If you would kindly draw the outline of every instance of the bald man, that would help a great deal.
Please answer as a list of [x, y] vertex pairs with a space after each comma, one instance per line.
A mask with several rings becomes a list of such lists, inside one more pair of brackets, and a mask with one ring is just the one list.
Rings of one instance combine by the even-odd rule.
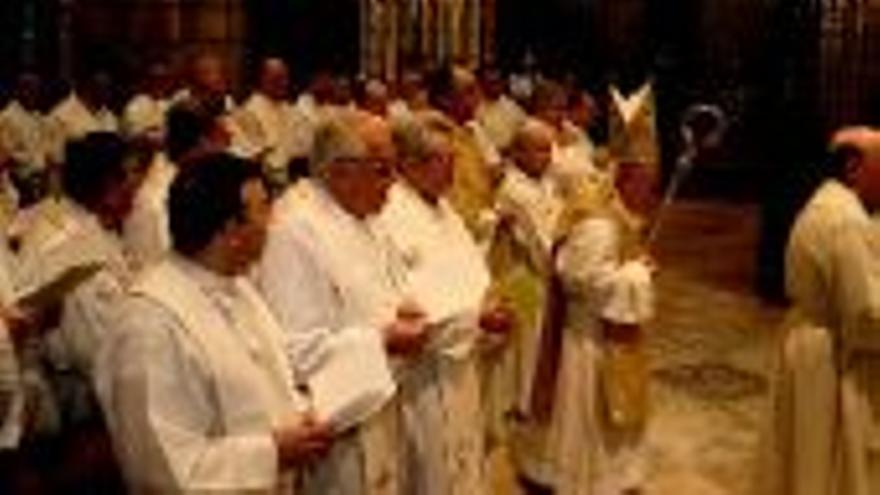
[[265, 158], [265, 165], [275, 174], [285, 177], [289, 163], [294, 159], [307, 157], [311, 149], [314, 131], [313, 126], [304, 113], [290, 101], [290, 76], [287, 64], [281, 58], [268, 58], [261, 63], [256, 89], [235, 116], [240, 128], [255, 147], [263, 151]]
[[777, 417], [773, 451], [780, 454], [775, 463], [765, 463], [774, 471], [768, 493], [795, 495], [839, 493], [844, 494], [867, 494], [880, 492], [880, 461], [877, 456], [877, 418], [880, 411], [880, 398], [876, 388], [880, 375], [880, 268], [876, 240], [879, 230], [869, 215], [880, 207], [880, 131], [864, 128], [842, 130], [832, 139], [826, 179], [799, 215], [792, 230], [786, 256], [786, 292], [795, 305], [782, 348], [782, 367], [775, 392]]

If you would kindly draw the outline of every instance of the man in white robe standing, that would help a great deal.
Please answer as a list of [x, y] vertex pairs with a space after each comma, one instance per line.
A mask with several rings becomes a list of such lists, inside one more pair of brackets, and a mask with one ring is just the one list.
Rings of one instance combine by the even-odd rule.
[[57, 471], [47, 476], [55, 484], [82, 487], [86, 483], [104, 489], [115, 486], [117, 471], [91, 384], [94, 359], [106, 337], [115, 327], [116, 311], [126, 289], [131, 273], [119, 233], [123, 222], [130, 210], [132, 198], [137, 185], [128, 169], [131, 150], [121, 138], [111, 133], [93, 133], [68, 144], [66, 151], [67, 159], [61, 169], [60, 177], [63, 193], [58, 228], [38, 244], [31, 246], [18, 267], [19, 293], [28, 294], [54, 283], [74, 269], [92, 270], [66, 293], [60, 295], [60, 323], [41, 339], [42, 360], [60, 418], [59, 431], [43, 432], [51, 434], [57, 450], [49, 455], [57, 456]]
[[649, 412], [647, 363], [644, 326], [654, 315], [653, 265], [644, 245], [644, 227], [656, 203], [656, 185], [651, 169], [640, 163], [622, 163], [615, 167], [617, 198], [596, 197], [593, 185], [582, 177], [582, 185], [568, 190], [562, 240], [554, 261], [563, 283], [567, 309], [561, 331], [561, 345], [556, 382], [546, 384], [556, 392], [552, 405], [551, 450], [555, 467], [555, 491], [561, 495], [628, 495], [642, 491], [647, 473], [644, 435]]
[[146, 139], [151, 143], [160, 146], [165, 135], [166, 114], [172, 102], [173, 81], [169, 68], [163, 63], [157, 62], [150, 65], [146, 70], [145, 77], [139, 92], [130, 100], [123, 111], [122, 122], [122, 128], [126, 135], [132, 137]]
[[290, 83], [289, 69], [283, 60], [276, 58], [270, 58], [263, 61], [259, 74], [258, 87], [237, 113], [235, 118], [251, 143], [265, 156], [264, 161], [272, 177], [287, 182], [288, 168], [293, 159], [307, 157], [311, 149], [314, 130], [313, 125], [300, 109], [293, 105], [290, 100]]
[[[477, 367], [480, 352], [492, 337], [503, 340], [503, 329], [491, 324], [507, 315], [489, 298], [490, 274], [482, 253], [462, 220], [445, 197], [452, 184], [454, 159], [446, 121], [427, 118], [420, 121], [409, 120], [395, 125], [400, 179], [391, 189], [388, 203], [380, 218], [390, 235], [391, 244], [406, 265], [407, 292], [419, 306], [424, 308], [429, 323], [434, 326], [428, 351], [414, 367], [403, 386], [405, 418], [409, 443], [424, 453], [416, 457], [425, 461], [411, 470], [411, 493], [430, 494], [465, 493], [489, 493], [484, 463], [486, 455], [484, 418]], [[483, 333], [481, 323], [495, 333]]]
[[794, 307], [783, 337], [780, 371], [775, 389], [776, 419], [772, 436], [774, 461], [765, 464], [772, 469], [767, 493], [786, 495], [866, 495], [880, 492], [880, 466], [877, 416], [880, 405], [876, 384], [880, 378], [877, 356], [880, 351], [880, 266], [878, 262], [878, 229], [869, 215], [880, 207], [880, 133], [873, 129], [855, 128], [839, 131], [832, 141], [832, 155], [826, 180], [801, 212], [791, 232], [786, 258], [787, 291]]
[[[379, 332], [391, 359], [399, 371], [405, 372], [407, 358], [419, 356], [426, 339], [424, 324], [418, 310], [405, 296], [405, 268], [389, 248], [386, 234], [375, 218], [384, 205], [391, 182], [394, 151], [389, 130], [383, 122], [372, 116], [355, 114], [329, 120], [317, 133], [312, 158], [312, 177], [291, 188], [278, 200], [266, 250], [257, 274], [260, 288], [286, 331], [291, 359], [307, 382], [320, 365], [320, 357], [329, 354], [340, 331], [352, 327], [365, 332]], [[368, 418], [340, 439], [327, 460], [310, 473], [307, 492], [319, 495], [372, 495], [401, 493], [401, 482], [405, 465], [398, 427], [398, 400], [392, 400], [384, 409]]]
[[216, 492], [291, 493], [295, 483], [293, 469], [327, 450], [329, 431], [312, 417], [307, 403], [294, 387], [294, 374], [284, 353], [283, 334], [255, 289], [243, 276], [262, 252], [271, 205], [256, 164], [218, 153], [202, 158], [175, 178], [169, 197], [170, 224], [176, 255], [144, 272], [136, 282], [122, 310], [121, 323], [98, 357], [96, 385], [130, 489], [137, 493], [193, 493]]
[[187, 163], [200, 154], [226, 149], [229, 145], [229, 138], [215, 109], [190, 101], [175, 104], [169, 111], [167, 118], [167, 132], [164, 150], [154, 155], [135, 198], [133, 210], [124, 227], [124, 236], [127, 248], [131, 251], [135, 262], [141, 267], [151, 264], [162, 258], [171, 248], [171, 239], [168, 227], [167, 200], [170, 186], [180, 167], [185, 167]]
[[[550, 171], [552, 154], [553, 132], [549, 126], [531, 118], [519, 129], [509, 150], [511, 162], [506, 169], [496, 196], [496, 213], [500, 219], [490, 260], [493, 265], [497, 282], [517, 313], [517, 328], [511, 343], [508, 368], [505, 372], [513, 396], [509, 405], [518, 418], [522, 419], [516, 454], [520, 467], [528, 478], [544, 485], [552, 485], [552, 464], [548, 462], [541, 433], [544, 421], [534, 417], [532, 405], [536, 382], [535, 378], [541, 347], [542, 330], [552, 295], [549, 290], [554, 268], [552, 264], [553, 251], [559, 232], [559, 223], [564, 205], [561, 193]], [[506, 266], [500, 254], [505, 246], [510, 248]]]

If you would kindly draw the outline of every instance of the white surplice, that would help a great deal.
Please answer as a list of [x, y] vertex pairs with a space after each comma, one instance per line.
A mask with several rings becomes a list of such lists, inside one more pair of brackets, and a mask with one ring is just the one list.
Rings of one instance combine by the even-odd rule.
[[79, 266], [99, 265], [101, 269], [66, 295], [62, 305], [61, 319], [57, 329], [48, 333], [44, 339], [46, 357], [52, 371], [50, 376], [56, 385], [56, 398], [62, 414], [67, 421], [74, 422], [91, 419], [97, 413], [94, 409], [91, 381], [93, 362], [107, 335], [115, 329], [118, 309], [131, 277], [131, 270], [118, 235], [103, 228], [96, 217], [77, 205], [65, 200], [62, 222], [57, 231], [22, 259], [19, 292], [27, 293], [52, 282], [72, 268]]
[[600, 368], [609, 351], [602, 335], [603, 322], [641, 325], [653, 316], [654, 300], [651, 269], [641, 261], [623, 259], [625, 228], [614, 216], [600, 214], [580, 221], [573, 227], [557, 257], [557, 268], [563, 279], [568, 307], [551, 432], [551, 454], [555, 467], [555, 491], [561, 495], [625, 495], [626, 490], [641, 487], [645, 477], [645, 455], [640, 432], [621, 432], [607, 420], [607, 406], [604, 402]]
[[782, 347], [782, 365], [775, 388], [776, 421], [773, 436], [776, 458], [765, 465], [773, 469], [769, 490], [782, 495], [868, 495], [880, 491], [880, 423], [877, 419], [880, 403], [877, 385], [880, 381], [880, 274], [877, 230], [855, 193], [837, 181], [830, 180], [821, 186], [799, 216], [792, 230], [786, 258], [787, 289], [795, 308], [788, 324]]
[[131, 252], [138, 266], [145, 266], [160, 260], [171, 248], [171, 239], [168, 221], [167, 201], [170, 187], [177, 174], [177, 169], [164, 153], [158, 153], [151, 164], [146, 176], [135, 196], [132, 210], [124, 225], [124, 239], [127, 247]]
[[26, 109], [17, 101], [11, 101], [0, 114], [0, 146], [9, 153], [16, 162], [25, 168], [28, 172], [44, 170], [46, 166], [51, 144], [49, 140], [49, 132], [46, 117], [37, 111], [30, 111]]
[[295, 412], [304, 410], [305, 402], [295, 391], [292, 370], [283, 352], [283, 335], [261, 298], [247, 280], [220, 276], [182, 258], [173, 257], [149, 269], [135, 284], [129, 300], [125, 303], [120, 325], [99, 356], [96, 369], [96, 385], [118, 455], [122, 463], [130, 490], [140, 493], [291, 493], [293, 485], [292, 473], [280, 471], [273, 429]]
[[[305, 382], [330, 352], [335, 333], [340, 329], [354, 327], [371, 332], [379, 332], [396, 318], [402, 299], [403, 270], [392, 258], [373, 219], [360, 220], [344, 211], [319, 184], [307, 179], [290, 188], [277, 202], [265, 252], [256, 274], [258, 285], [286, 332], [288, 354]], [[383, 410], [336, 444], [328, 457], [306, 475], [306, 493], [325, 495], [399, 494], [400, 469], [398, 455], [396, 402], [392, 401]]]
[[141, 93], [133, 97], [125, 107], [122, 118], [122, 129], [129, 136], [164, 136], [166, 124], [166, 114], [171, 104], [170, 100], [155, 97], [148, 94]]
[[273, 170], [284, 169], [293, 158], [308, 156], [311, 150], [314, 131], [313, 124], [298, 107], [286, 101], [274, 101], [262, 93], [254, 93], [241, 108], [241, 120], [246, 123], [242, 125], [250, 141], [270, 153], [266, 157], [267, 165]]
[[550, 173], [560, 185], [567, 186], [585, 177], [590, 178], [600, 174], [594, 162], [595, 148], [585, 131], [577, 128], [569, 122], [565, 122], [563, 132], [563, 142], [554, 143], [552, 151], [553, 158]]
[[89, 109], [74, 92], [53, 108], [48, 117], [52, 142], [50, 154], [57, 163], [63, 163], [64, 148], [69, 141], [79, 139], [90, 133], [97, 132], [119, 132], [119, 121], [112, 111], [106, 107], [95, 109]]
[[539, 267], [545, 265], [558, 232], [560, 218], [564, 209], [564, 205], [558, 184], [549, 173], [537, 179], [531, 177], [512, 165], [505, 172], [505, 176], [499, 188], [496, 199], [496, 209], [500, 217], [507, 217], [512, 220], [514, 231], [522, 244], [529, 247], [534, 263]]
[[408, 186], [399, 182], [391, 189], [388, 202], [380, 217], [393, 246], [406, 265], [406, 293], [425, 310], [429, 320], [436, 325], [428, 352], [410, 372], [402, 386], [404, 416], [408, 445], [415, 453], [409, 459], [421, 461], [409, 468], [407, 492], [422, 494], [487, 493], [488, 487], [483, 464], [485, 453], [483, 438], [485, 432], [475, 351], [475, 343], [479, 334], [478, 316], [490, 284], [489, 271], [482, 254], [462, 220], [445, 199], [432, 206]]
[[497, 100], [485, 102], [478, 108], [476, 118], [497, 150], [504, 150], [512, 143], [516, 133], [528, 116], [525, 112], [514, 100], [503, 94]]

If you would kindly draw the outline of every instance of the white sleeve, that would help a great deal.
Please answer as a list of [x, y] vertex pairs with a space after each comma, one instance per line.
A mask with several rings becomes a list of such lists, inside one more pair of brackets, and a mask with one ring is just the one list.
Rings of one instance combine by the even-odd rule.
[[138, 263], [142, 266], [158, 260], [169, 250], [171, 244], [167, 224], [167, 218], [165, 210], [145, 199], [138, 202], [126, 221], [124, 228], [124, 240], [129, 249], [134, 253]]
[[315, 247], [310, 243], [304, 230], [296, 225], [280, 225], [272, 228], [260, 263], [257, 268], [255, 282], [275, 316], [281, 324], [285, 332], [287, 355], [298, 377], [309, 377], [332, 351], [334, 331], [338, 324], [336, 310], [339, 305], [338, 297], [331, 282], [322, 271], [313, 251]]
[[73, 365], [87, 376], [91, 375], [95, 354], [104, 341], [104, 337], [110, 333], [118, 320], [118, 312], [123, 301], [124, 289], [119, 280], [106, 269], [73, 291], [70, 295], [65, 298], [58, 335], [62, 341], [69, 358], [73, 359]]
[[880, 233], [873, 225], [869, 226], [846, 224], [835, 230], [835, 236], [827, 241], [832, 243], [833, 263], [832, 272], [833, 306], [839, 308], [843, 334], [847, 346], [852, 350], [880, 351], [880, 271], [875, 244]]
[[567, 242], [560, 252], [557, 262], [557, 267], [569, 289], [584, 298], [586, 302], [594, 307], [599, 318], [615, 323], [626, 324], [636, 324], [644, 322], [653, 315], [653, 291], [650, 269], [640, 261], [622, 262], [619, 255], [619, 237], [616, 226], [610, 219], [594, 218], [583, 221], [574, 228]]
[[223, 428], [212, 381], [214, 377], [198, 351], [187, 339], [177, 320], [163, 309], [148, 301], [136, 299], [127, 303], [119, 329], [103, 348], [97, 364], [95, 386], [130, 485], [138, 491], [185, 493], [271, 491], [277, 486], [279, 472], [277, 451], [271, 431], [248, 433], [220, 433]]

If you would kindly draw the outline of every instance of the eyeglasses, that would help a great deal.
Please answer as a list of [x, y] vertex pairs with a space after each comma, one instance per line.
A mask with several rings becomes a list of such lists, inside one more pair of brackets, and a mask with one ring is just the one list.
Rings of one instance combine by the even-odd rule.
[[383, 178], [391, 178], [393, 175], [393, 168], [388, 158], [372, 157], [342, 157], [337, 159], [337, 161], [344, 162], [353, 166], [361, 167], [374, 173]]

